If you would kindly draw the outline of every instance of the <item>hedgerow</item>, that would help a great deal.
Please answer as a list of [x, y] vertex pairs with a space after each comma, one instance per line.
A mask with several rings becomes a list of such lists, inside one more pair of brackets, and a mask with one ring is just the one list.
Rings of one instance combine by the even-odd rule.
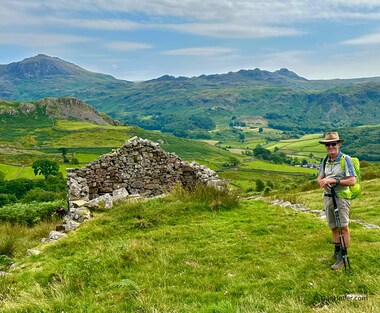
[[58, 206], [65, 206], [65, 200], [57, 200], [59, 201], [40, 203], [42, 202], [35, 202], [23, 204], [21, 203], [17, 203], [4, 206], [0, 208], [0, 221], [7, 222], [14, 224], [19, 224], [23, 225], [32, 226], [42, 221], [51, 219], [52, 215], [55, 211]]

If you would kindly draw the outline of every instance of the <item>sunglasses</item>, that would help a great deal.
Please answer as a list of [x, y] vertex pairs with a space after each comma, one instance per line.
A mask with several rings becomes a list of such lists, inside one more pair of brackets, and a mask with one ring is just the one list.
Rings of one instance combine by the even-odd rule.
[[335, 142], [333, 143], [326, 143], [325, 145], [326, 147], [333, 146], [334, 147], [338, 144]]

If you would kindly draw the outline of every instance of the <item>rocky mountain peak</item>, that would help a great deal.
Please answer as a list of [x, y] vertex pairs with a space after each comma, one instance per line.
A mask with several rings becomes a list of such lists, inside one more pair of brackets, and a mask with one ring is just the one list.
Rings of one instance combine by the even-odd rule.
[[14, 62], [7, 65], [5, 69], [6, 74], [10, 76], [23, 79], [28, 78], [38, 78], [48, 76], [63, 75], [67, 75], [76, 73], [83, 69], [73, 64], [62, 60], [56, 57], [52, 57], [41, 54], [37, 54], [39, 55], [29, 58], [27, 58], [19, 62]]

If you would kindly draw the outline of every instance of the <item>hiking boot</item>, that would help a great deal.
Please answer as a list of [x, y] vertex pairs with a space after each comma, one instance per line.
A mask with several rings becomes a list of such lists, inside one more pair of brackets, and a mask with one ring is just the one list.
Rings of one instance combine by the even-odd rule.
[[339, 251], [335, 251], [333, 255], [334, 260], [335, 259], [339, 259], [337, 258], [341, 257], [341, 252]]
[[337, 257], [337, 259], [335, 263], [331, 266], [331, 269], [336, 270], [338, 270], [344, 268], [344, 261], [340, 253]]

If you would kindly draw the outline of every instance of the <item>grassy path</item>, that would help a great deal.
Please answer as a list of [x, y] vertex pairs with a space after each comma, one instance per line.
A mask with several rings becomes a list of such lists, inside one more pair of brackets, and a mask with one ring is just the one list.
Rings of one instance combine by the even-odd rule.
[[20, 169], [16, 175], [15, 175], [14, 179], [17, 179], [21, 173], [24, 169], [25, 166], [23, 164]]

